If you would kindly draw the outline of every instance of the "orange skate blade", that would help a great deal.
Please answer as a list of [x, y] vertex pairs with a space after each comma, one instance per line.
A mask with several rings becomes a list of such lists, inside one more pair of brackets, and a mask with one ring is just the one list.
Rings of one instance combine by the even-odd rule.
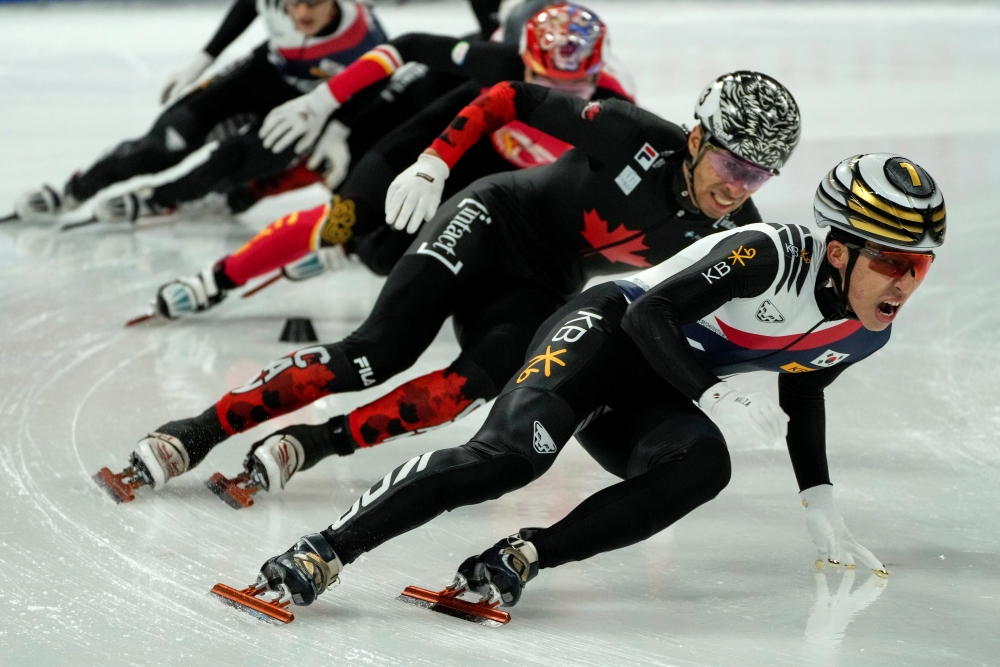
[[220, 583], [211, 588], [211, 593], [221, 598], [223, 603], [249, 614], [261, 620], [268, 621], [278, 621], [285, 624], [291, 623], [294, 619], [294, 615], [286, 609], [290, 602], [279, 603], [275, 601], [269, 602], [256, 597], [261, 592], [250, 586], [241, 591]]
[[133, 486], [123, 482], [121, 477], [112, 473], [109, 468], [105, 467], [97, 471], [99, 472], [91, 477], [97, 485], [106, 491], [111, 498], [118, 504], [132, 501], [135, 497], [131, 490], [140, 485], [137, 484]]
[[495, 627], [509, 623], [511, 618], [509, 613], [495, 609], [499, 603], [490, 604], [486, 602], [473, 603], [456, 597], [465, 590], [457, 590], [449, 588], [436, 592], [409, 585], [397, 599], [403, 602], [428, 609], [474, 623]]
[[238, 484], [248, 481], [248, 476], [244, 473], [232, 479], [227, 478], [217, 471], [210, 479], [205, 482], [205, 486], [232, 508], [237, 509], [249, 507], [254, 504], [252, 496], [259, 489], [242, 487]]

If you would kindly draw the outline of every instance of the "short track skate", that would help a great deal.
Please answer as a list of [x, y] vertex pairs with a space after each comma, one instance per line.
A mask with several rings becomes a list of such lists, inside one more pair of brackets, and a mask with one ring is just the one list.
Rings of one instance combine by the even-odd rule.
[[249, 614], [261, 620], [270, 622], [275, 621], [286, 624], [291, 623], [294, 619], [294, 615], [287, 608], [291, 602], [291, 595], [286, 589], [275, 599], [267, 600], [261, 597], [268, 592], [266, 580], [260, 575], [256, 582], [242, 590], [238, 590], [221, 583], [215, 585], [210, 592], [221, 599], [224, 604]]
[[247, 471], [231, 479], [227, 478], [220, 472], [216, 472], [210, 479], [205, 482], [205, 486], [228, 505], [234, 509], [241, 509], [254, 505], [253, 495], [262, 489], [254, 483]]
[[471, 602], [460, 597], [467, 589], [463, 587], [459, 588], [452, 586], [436, 592], [409, 585], [396, 600], [400, 601], [475, 623], [495, 627], [509, 623], [511, 619], [510, 614], [495, 608], [500, 604], [499, 600], [492, 602], [485, 600], [478, 602]]
[[113, 473], [109, 468], [105, 467], [98, 471], [92, 478], [98, 486], [105, 490], [112, 499], [118, 504], [132, 501], [135, 497], [133, 491], [146, 483], [138, 472], [132, 467], [126, 468], [122, 473]]

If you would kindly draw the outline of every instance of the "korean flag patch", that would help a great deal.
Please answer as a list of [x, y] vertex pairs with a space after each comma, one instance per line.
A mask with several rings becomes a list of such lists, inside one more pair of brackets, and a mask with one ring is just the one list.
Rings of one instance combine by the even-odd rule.
[[827, 368], [836, 365], [851, 355], [844, 353], [840, 353], [829, 349], [810, 363], [821, 368]]
[[645, 143], [640, 150], [634, 157], [634, 158], [645, 171], [648, 171], [654, 162], [659, 157], [659, 153], [648, 143]]

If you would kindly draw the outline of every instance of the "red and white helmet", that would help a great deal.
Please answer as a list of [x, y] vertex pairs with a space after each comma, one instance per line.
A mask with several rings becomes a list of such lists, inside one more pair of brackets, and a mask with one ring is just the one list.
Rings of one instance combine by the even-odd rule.
[[579, 79], [598, 73], [603, 65], [602, 52], [606, 28], [603, 22], [591, 11], [579, 5], [568, 3], [559, 3], [547, 7], [532, 16], [527, 22], [521, 39], [520, 52], [524, 62], [534, 73], [553, 79]]

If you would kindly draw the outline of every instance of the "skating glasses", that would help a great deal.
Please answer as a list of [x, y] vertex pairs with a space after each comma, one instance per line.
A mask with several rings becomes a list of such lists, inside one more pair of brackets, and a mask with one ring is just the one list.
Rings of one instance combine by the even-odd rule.
[[773, 175], [771, 171], [742, 159], [728, 150], [706, 143], [707, 149], [705, 155], [706, 159], [721, 179], [728, 184], [739, 186], [748, 191], [756, 191]]
[[902, 251], [887, 251], [877, 250], [865, 247], [851, 246], [859, 249], [864, 254], [870, 258], [870, 268], [876, 272], [894, 279], [902, 278], [908, 273], [912, 272], [916, 280], [922, 280], [926, 275], [935, 257], [933, 253], [914, 253]]

